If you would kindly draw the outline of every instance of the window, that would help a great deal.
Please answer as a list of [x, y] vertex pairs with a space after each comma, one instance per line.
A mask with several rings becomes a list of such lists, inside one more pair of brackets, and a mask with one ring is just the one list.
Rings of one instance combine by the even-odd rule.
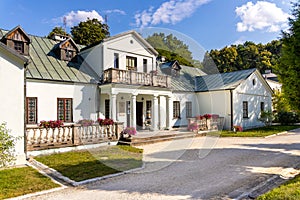
[[71, 60], [73, 57], [73, 52], [67, 49], [65, 49], [65, 59], [63, 60]]
[[37, 122], [37, 98], [35, 97], [27, 97], [26, 100], [26, 123], [29, 124], [36, 124]]
[[57, 119], [66, 122], [72, 122], [73, 120], [73, 115], [72, 110], [73, 112], [72, 105], [72, 99], [70, 98], [58, 98], [57, 103]]
[[22, 53], [24, 53], [24, 49], [23, 45], [24, 45], [22, 41], [14, 41], [14, 48], [17, 52]]
[[137, 64], [137, 58], [135, 57], [126, 56], [126, 66], [127, 70], [136, 70]]
[[147, 59], [143, 59], [143, 72], [146, 73], [147, 73]]
[[243, 118], [248, 118], [248, 102], [247, 101], [243, 101]]
[[173, 104], [173, 118], [180, 118], [180, 102], [178, 101], [174, 101]]
[[106, 119], [110, 118], [110, 100], [106, 99], [105, 102], [105, 118], [108, 118]]
[[119, 54], [118, 53], [114, 53], [114, 68], [118, 69], [119, 67]]
[[253, 86], [255, 86], [256, 82], [256, 80], [254, 78], [252, 81]]
[[264, 102], [261, 102], [260, 107], [261, 112], [265, 111], [264, 110], [265, 105]]
[[191, 118], [192, 116], [192, 102], [188, 101], [187, 103], [186, 101], [186, 118]]

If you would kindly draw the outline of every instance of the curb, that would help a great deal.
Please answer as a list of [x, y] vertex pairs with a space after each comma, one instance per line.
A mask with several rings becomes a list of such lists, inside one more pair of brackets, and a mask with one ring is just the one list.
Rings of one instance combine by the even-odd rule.
[[288, 131], [282, 131], [284, 132], [277, 133], [272, 135], [266, 136], [263, 138], [269, 138], [281, 135], [288, 134]]
[[[287, 178], [280, 175], [274, 175], [267, 179], [266, 181], [262, 182], [250, 190], [248, 191], [243, 192], [242, 194], [235, 198], [234, 198], [235, 200], [250, 199], [255, 199], [259, 196], [269, 191], [294, 178], [298, 175], [300, 174], [300, 170], [298, 170], [298, 173], [292, 174], [294, 175], [288, 178]], [[294, 165], [293, 164], [292, 168], [296, 169], [300, 167], [300, 163], [298, 163]]]

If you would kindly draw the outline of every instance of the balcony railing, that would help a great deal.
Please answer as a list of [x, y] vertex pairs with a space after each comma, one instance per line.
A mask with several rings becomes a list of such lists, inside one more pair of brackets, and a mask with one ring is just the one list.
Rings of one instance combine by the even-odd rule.
[[111, 68], [104, 71], [103, 79], [103, 83], [119, 83], [137, 85], [160, 87], [169, 88], [171, 83], [171, 79], [169, 76], [163, 75], [156, 75], [153, 73], [148, 73], [138, 72], [130, 70], [123, 70]]

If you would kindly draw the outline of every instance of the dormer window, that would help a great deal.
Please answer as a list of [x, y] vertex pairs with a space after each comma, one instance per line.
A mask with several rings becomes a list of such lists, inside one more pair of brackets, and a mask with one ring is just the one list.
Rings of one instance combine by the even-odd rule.
[[17, 26], [2, 37], [1, 41], [9, 47], [13, 49], [21, 54], [25, 55], [29, 55], [29, 45], [31, 42], [30, 38], [20, 26]]
[[75, 57], [79, 50], [75, 42], [70, 38], [66, 39], [66, 40], [61, 42], [55, 50], [56, 54], [59, 58], [61, 60], [69, 61], [73, 59]]
[[21, 41], [13, 41], [14, 43], [14, 49], [18, 52], [22, 54], [24, 54], [24, 43]]

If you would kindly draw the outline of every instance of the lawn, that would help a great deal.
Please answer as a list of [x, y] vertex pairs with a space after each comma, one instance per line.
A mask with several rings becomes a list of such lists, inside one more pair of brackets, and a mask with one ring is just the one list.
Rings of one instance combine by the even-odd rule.
[[36, 170], [30, 167], [23, 167], [19, 168], [5, 169], [0, 170], [0, 199], [4, 199], [18, 196], [36, 192], [44, 190], [52, 189], [53, 188], [61, 186], [57, 184], [53, 182], [52, 182], [50, 178], [46, 177], [41, 174]]
[[299, 200], [300, 198], [300, 174], [293, 179], [280, 186], [257, 198], [259, 200], [280, 200], [284, 199], [289, 200]]
[[257, 128], [255, 129], [251, 129], [240, 132], [226, 131], [221, 131], [208, 133], [207, 135], [225, 137], [263, 137], [286, 131], [292, 130], [300, 127], [299, 125], [273, 125], [275, 126]]
[[144, 150], [129, 146], [116, 145], [118, 146], [108, 146], [89, 150], [75, 151], [63, 153], [59, 153], [35, 157], [36, 160], [56, 170], [65, 176], [73, 180], [78, 181], [99, 177], [123, 171], [143, 166], [142, 165], [142, 151]]

